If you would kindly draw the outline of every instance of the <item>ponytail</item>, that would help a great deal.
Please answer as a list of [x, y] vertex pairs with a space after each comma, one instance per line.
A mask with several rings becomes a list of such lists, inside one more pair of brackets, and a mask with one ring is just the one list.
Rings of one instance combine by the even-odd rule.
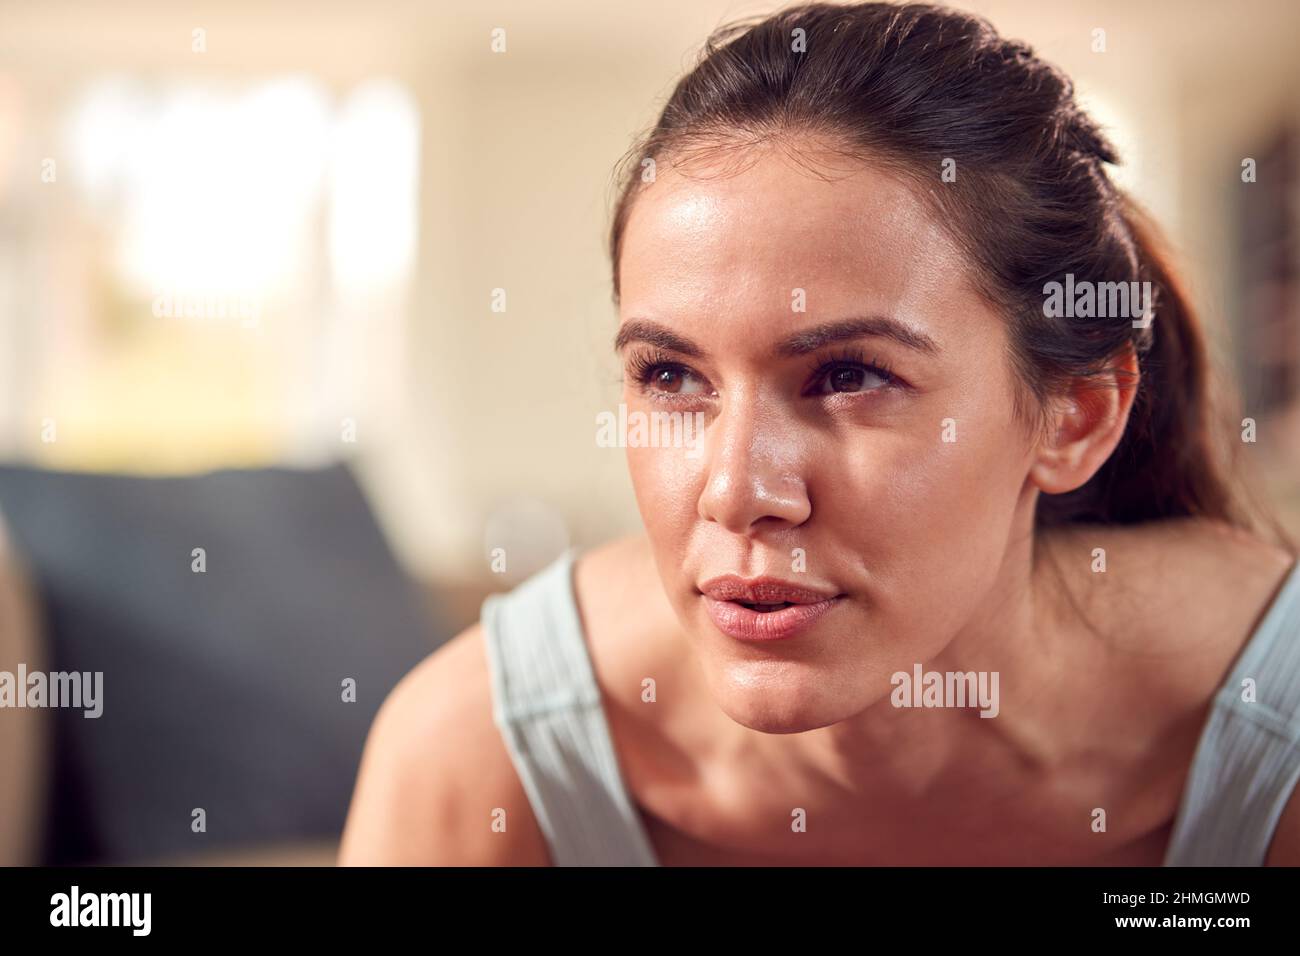
[[1155, 307], [1147, 329], [1133, 329], [1140, 380], [1123, 438], [1107, 461], [1083, 487], [1066, 494], [1040, 497], [1036, 519], [1040, 527], [1087, 522], [1126, 524], [1185, 517], [1208, 519], [1260, 534], [1294, 554], [1298, 546], [1265, 502], [1254, 471], [1242, 459], [1243, 443], [1237, 439], [1241, 416], [1224, 413], [1228, 406], [1237, 407], [1213, 379], [1203, 326], [1171, 259], [1166, 239], [1147, 211], [1126, 195], [1119, 194], [1120, 214], [1130, 236], [1140, 281], [1149, 282]]
[[1120, 197], [1122, 219], [1131, 237], [1139, 281], [1149, 283], [1152, 309], [1146, 329], [1133, 328], [1132, 346], [1137, 353], [1140, 378], [1124, 436], [1108, 460], [1084, 486], [1067, 494], [1041, 497], [1039, 504], [1039, 524], [1048, 525], [1086, 521], [1121, 524], [1180, 517], [1203, 517], [1243, 526], [1250, 522], [1235, 508], [1221, 442], [1223, 423], [1215, 421], [1204, 332], [1180, 279], [1172, 268], [1165, 240], [1147, 213], [1127, 196]]

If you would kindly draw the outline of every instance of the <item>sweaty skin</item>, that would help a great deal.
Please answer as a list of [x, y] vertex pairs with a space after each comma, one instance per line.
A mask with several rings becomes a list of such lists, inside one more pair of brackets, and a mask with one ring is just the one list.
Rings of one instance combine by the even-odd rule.
[[[726, 761], [763, 792], [762, 780], [798, 780], [769, 811], [788, 822], [791, 807], [815, 803], [830, 833], [822, 852], [856, 831], [864, 803], [897, 823], [929, 808], [930, 852], [942, 853], [945, 827], [968, 861], [997, 858], [1013, 820], [1024, 837], [1077, 813], [1078, 829], [1056, 847], [1087, 855], [1092, 808], [1124, 789], [1133, 829], [1094, 850], [1155, 859], [1200, 722], [1174, 723], [1160, 694], [1105, 715], [1162, 665], [1174, 686], [1187, 672], [1165, 660], [1183, 637], [1185, 654], [1205, 654], [1192, 635], [1168, 633], [1151, 658], [1151, 643], [1130, 645], [1119, 619], [1104, 614], [1091, 564], [1094, 549], [1123, 538], [1056, 536], [1068, 546], [1053, 566], [1032, 531], [1037, 494], [1071, 491], [1092, 476], [1118, 444], [1133, 397], [1132, 388], [1062, 394], [1045, 433], [1030, 428], [1012, 413], [1016, 387], [1006, 319], [976, 293], [961, 252], [911, 186], [881, 169], [803, 147], [796, 163], [780, 144], [753, 149], [740, 166], [663, 174], [636, 200], [623, 239], [620, 312], [628, 409], [704, 411], [707, 423], [702, 455], [662, 448], [629, 448], [628, 462], [655, 567], [708, 697], [741, 729], [707, 723], [734, 750]], [[700, 585], [719, 574], [774, 578], [840, 596], [809, 630], [789, 640], [745, 644], [723, 634], [710, 623]], [[913, 712], [892, 707], [890, 675], [921, 663], [927, 671], [997, 672], [1006, 699], [996, 720], [979, 720], [977, 710]], [[1088, 777], [1086, 752], [1091, 735], [1123, 736], [1145, 721], [1165, 750], [1145, 758], [1149, 779], [1140, 786], [1097, 752], [1092, 788], [1063, 799], [1058, 791]], [[783, 355], [780, 345], [794, 335], [862, 316], [893, 321], [933, 345], [926, 350], [882, 334], [837, 342], [803, 355]], [[691, 347], [681, 353], [627, 334], [631, 325], [666, 331]], [[1149, 592], [1170, 582], [1150, 579], [1127, 599], [1145, 612], [1162, 603]], [[1201, 656], [1195, 666], [1208, 694], [1222, 670]], [[1262, 584], [1272, 587], [1288, 565], [1276, 554]], [[868, 859], [891, 842], [877, 833], [860, 848]], [[841, 369], [841, 388], [817, 376], [828, 366]], [[1100, 639], [1074, 607], [1084, 602]], [[1248, 618], [1228, 632], [1244, 638]], [[692, 815], [683, 803], [664, 815]], [[809, 160], [830, 176], [809, 175]]]
[[[667, 389], [625, 377], [628, 409], [703, 410], [707, 417], [704, 452], [693, 459], [674, 449], [634, 448], [627, 453], [636, 495], [666, 591], [704, 667], [712, 694], [733, 721], [770, 733], [796, 733], [848, 720], [889, 694], [891, 674], [930, 661], [946, 670], [1001, 670], [1012, 681], [1023, 641], [1039, 641], [1031, 578], [1035, 452], [1028, 429], [1013, 416], [1013, 383], [1005, 320], [974, 292], [957, 249], [909, 186], [867, 165], [837, 169], [831, 181], [811, 175], [774, 147], [758, 150], [742, 173], [662, 176], [637, 200], [627, 226], [621, 263], [620, 323], [655, 323], [696, 345], [699, 356], [665, 355], [681, 368]], [[807, 635], [762, 646], [739, 643], [711, 626], [697, 587], [723, 573], [773, 577], [843, 596]], [[928, 352], [879, 335], [837, 342], [805, 355], [778, 356], [777, 345], [794, 333], [865, 316], [892, 320], [934, 343]], [[896, 382], [867, 371], [845, 391], [813, 382], [818, 366], [839, 361], [884, 364]], [[1106, 451], [1117, 437], [1129, 403], [1117, 392], [1094, 439]], [[1076, 463], [1067, 481], [1087, 478]], [[634, 341], [623, 348], [625, 355], [645, 349]]]
[[[1078, 488], [1101, 466], [1121, 437], [1133, 396], [1127, 387], [1065, 393], [1045, 410], [1048, 428], [1031, 430], [1012, 413], [1016, 386], [1005, 318], [975, 293], [965, 259], [914, 187], [892, 174], [808, 141], [750, 146], [679, 170], [666, 161], [633, 206], [622, 242], [619, 330], [628, 411], [703, 412], [706, 425], [700, 448], [628, 447], [628, 463], [646, 534], [583, 553], [575, 572], [576, 597], [623, 777], [663, 864], [1159, 864], [1210, 698], [1292, 562], [1289, 554], [1236, 529], [1192, 519], [1121, 528], [1084, 527], [1034, 534], [1036, 496]], [[372, 729], [340, 856], [344, 863], [546, 864], [547, 848], [494, 724], [480, 627], [475, 625], [425, 661], [390, 695]], [[724, 635], [709, 617], [700, 587], [722, 575], [770, 577], [836, 598], [805, 632], [755, 644]], [[892, 707], [891, 674], [924, 671], [999, 672], [999, 715], [984, 720], [977, 709]], [[1300, 810], [1287, 810], [1268, 862], [1297, 863]], [[852, 320], [873, 334], [827, 342], [823, 333]], [[506, 832], [488, 826], [496, 809], [510, 816]], [[1097, 807], [1108, 812], [1106, 832], [1092, 828]], [[655, 680], [655, 702], [642, 699], [645, 678]], [[1097, 548], [1107, 555], [1106, 573], [1094, 572]]]

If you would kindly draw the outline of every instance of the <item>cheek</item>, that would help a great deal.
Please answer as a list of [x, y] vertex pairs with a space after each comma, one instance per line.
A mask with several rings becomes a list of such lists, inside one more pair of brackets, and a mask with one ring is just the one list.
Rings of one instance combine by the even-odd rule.
[[882, 511], [907, 516], [915, 526], [953, 532], [964, 526], [981, 527], [990, 512], [1001, 513], [1016, 496], [1021, 482], [1017, 477], [1017, 450], [1012, 446], [1010, 437], [998, 430], [987, 432], [972, 424], [957, 422], [951, 442], [938, 434], [933, 439], [915, 442], [904, 454], [892, 455], [877, 462], [876, 477], [883, 487]]
[[818, 453], [816, 470], [810, 483], [815, 507], [842, 542], [860, 553], [865, 567], [889, 568], [891, 576], [936, 571], [949, 562], [955, 565], [999, 545], [998, 539], [1022, 489], [1029, 462], [1027, 444], [1000, 390], [978, 381], [963, 381], [908, 405], [876, 427], [846, 427]]
[[837, 547], [854, 556], [863, 597], [882, 634], [892, 635], [881, 654], [904, 652], [908, 660], [941, 646], [996, 583], [1028, 466], [1023, 440], [1013, 422], [995, 416], [958, 414], [945, 442], [941, 414], [903, 429], [864, 434], [842, 444], [839, 454], [822, 460], [836, 463], [834, 473], [824, 470], [820, 500]]
[[641, 517], [651, 540], [656, 547], [673, 543], [688, 535], [697, 517], [697, 503], [703, 480], [704, 466], [702, 457], [689, 457], [685, 449], [658, 447], [629, 447], [626, 452], [630, 476]]
[[1003, 511], [1008, 500], [1014, 500], [1029, 464], [1011, 423], [970, 417], [936, 415], [886, 429], [857, 431], [825, 444], [816, 457], [818, 464], [810, 480], [816, 510], [826, 519], [858, 520], [864, 538], [876, 538], [874, 531], [911, 529], [913, 538], [920, 530], [951, 531], [966, 523], [978, 525], [982, 514]]

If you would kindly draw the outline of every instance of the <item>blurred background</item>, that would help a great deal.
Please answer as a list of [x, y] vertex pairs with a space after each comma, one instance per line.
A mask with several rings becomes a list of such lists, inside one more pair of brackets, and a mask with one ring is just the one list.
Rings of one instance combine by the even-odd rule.
[[[476, 617], [480, 600], [537, 570], [568, 545], [587, 546], [640, 527], [621, 451], [595, 446], [594, 417], [619, 403], [606, 236], [616, 162], [654, 115], [708, 33], [723, 22], [779, 5], [701, 0], [448, 3], [404, 0], [21, 2], [0, 1], [0, 461], [0, 507], [11, 529], [1, 668], [44, 654], [51, 666], [107, 670], [104, 724], [60, 714], [38, 729], [38, 715], [0, 712], [0, 741], [30, 763], [0, 794], [28, 815], [0, 815], [0, 860], [162, 860], [247, 850], [268, 861], [328, 858], [366, 728], [385, 691], [414, 662]], [[1286, 527], [1300, 534], [1300, 121], [1300, 6], [1287, 0], [1036, 3], [959, 2], [1065, 68], [1126, 159], [1118, 178], [1165, 224], [1215, 342], [1215, 357], [1259, 427], [1251, 456]], [[225, 801], [206, 832], [192, 828], [192, 811], [224, 781]], [[250, 674], [303, 691], [296, 702], [257, 696]], [[189, 701], [194, 723], [158, 729], [178, 701]], [[356, 707], [340, 707], [339, 682], [361, 673]], [[316, 858], [273, 850], [275, 843], [313, 846]], [[508, 555], [504, 573], [491, 568], [493, 548]], [[246, 750], [260, 736], [260, 764]]]

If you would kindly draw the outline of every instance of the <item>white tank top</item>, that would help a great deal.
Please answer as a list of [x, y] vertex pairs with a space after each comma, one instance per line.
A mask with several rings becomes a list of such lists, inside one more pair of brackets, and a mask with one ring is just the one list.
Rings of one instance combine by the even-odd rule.
[[[658, 860], [621, 774], [580, 621], [571, 577], [577, 549], [571, 549], [509, 593], [489, 597], [482, 607], [482, 624], [492, 683], [493, 715], [556, 865], [658, 866]], [[1300, 563], [1294, 564], [1253, 635], [1234, 661], [1230, 675], [1215, 698], [1194, 754], [1164, 865], [1262, 865], [1276, 825], [1300, 774]], [[1243, 700], [1243, 681], [1254, 679], [1256, 698]]]

